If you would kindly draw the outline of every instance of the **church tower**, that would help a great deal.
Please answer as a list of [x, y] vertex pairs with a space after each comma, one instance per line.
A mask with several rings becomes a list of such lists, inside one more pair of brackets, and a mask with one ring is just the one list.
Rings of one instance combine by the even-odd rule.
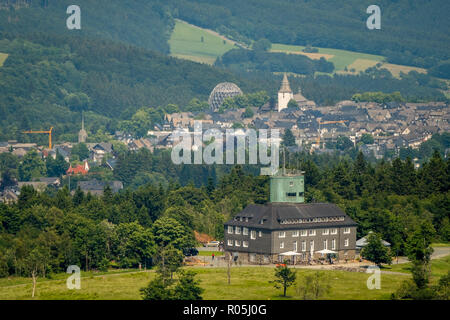
[[82, 127], [80, 131], [79, 130], [78, 139], [78, 143], [85, 143], [87, 139], [87, 133], [85, 129], [84, 128], [84, 115], [82, 111]]
[[279, 112], [284, 109], [287, 108], [289, 101], [294, 98], [293, 93], [290, 87], [288, 79], [286, 73], [284, 73], [284, 74], [281, 87], [278, 93], [278, 112]]

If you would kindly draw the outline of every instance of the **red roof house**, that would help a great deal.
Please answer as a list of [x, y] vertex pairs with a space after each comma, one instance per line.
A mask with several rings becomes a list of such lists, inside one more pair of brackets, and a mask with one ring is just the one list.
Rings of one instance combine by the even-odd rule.
[[88, 174], [89, 168], [90, 170], [89, 165], [87, 161], [85, 161], [83, 165], [78, 165], [75, 167], [70, 166], [66, 173], [69, 175], [74, 175], [79, 174], [84, 175]]

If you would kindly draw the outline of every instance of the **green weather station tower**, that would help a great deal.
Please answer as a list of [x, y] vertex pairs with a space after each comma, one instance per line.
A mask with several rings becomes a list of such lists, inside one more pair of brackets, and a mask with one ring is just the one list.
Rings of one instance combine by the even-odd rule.
[[279, 173], [270, 177], [270, 203], [304, 203], [304, 172], [296, 170], [288, 170], [284, 169]]

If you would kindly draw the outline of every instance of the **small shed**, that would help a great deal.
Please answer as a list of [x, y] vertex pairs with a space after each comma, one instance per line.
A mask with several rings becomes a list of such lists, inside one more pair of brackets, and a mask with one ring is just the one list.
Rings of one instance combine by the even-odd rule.
[[[362, 249], [364, 247], [368, 244], [368, 240], [367, 239], [369, 235], [373, 233], [371, 230], [365, 237], [361, 238], [360, 239], [356, 241], [356, 250], [358, 254]], [[382, 239], [381, 241], [384, 246], [386, 247], [390, 247], [391, 245], [390, 243]]]

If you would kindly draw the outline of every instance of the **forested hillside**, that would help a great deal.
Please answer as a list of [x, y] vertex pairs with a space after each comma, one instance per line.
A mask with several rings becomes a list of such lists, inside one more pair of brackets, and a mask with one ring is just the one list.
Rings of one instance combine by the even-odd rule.
[[[418, 1], [402, 0], [382, 0], [375, 2], [367, 0], [348, 0], [344, 1], [324, 0], [199, 0], [192, 1], [184, 0], [169, 0], [174, 16], [199, 26], [213, 29], [234, 39], [246, 42], [266, 38], [275, 43], [293, 44], [342, 49], [384, 55], [393, 63], [411, 65], [428, 68], [450, 58], [450, 21], [448, 17], [450, 10], [450, 2], [446, 0]], [[371, 4], [377, 4], [381, 9], [381, 30], [367, 30], [366, 21], [369, 16], [365, 11]]]
[[[67, 0], [0, 0], [0, 30], [18, 35], [23, 34], [41, 32], [50, 35], [79, 35], [119, 41], [168, 54], [169, 48], [167, 41], [174, 24], [173, 20], [163, 0], [130, 0], [126, 1], [114, 0], [80, 0], [75, 2]], [[73, 4], [78, 5], [81, 9], [81, 30], [68, 30], [66, 26], [66, 19], [70, 16], [66, 13], [67, 7]]]
[[[265, 203], [268, 199], [268, 177], [247, 175], [240, 166], [236, 166], [216, 184], [211, 183], [198, 189], [192, 185], [183, 186], [172, 184], [166, 188], [149, 185], [143, 186], [133, 192], [129, 190], [114, 195], [108, 187], [102, 197], [86, 195], [78, 188], [72, 196], [66, 188], [38, 193], [31, 187], [24, 187], [16, 204], [6, 205], [0, 202], [0, 278], [12, 275], [31, 276], [31, 268], [38, 261], [44, 277], [49, 274], [64, 271], [67, 265], [75, 264], [84, 269], [106, 269], [111, 266], [137, 267], [139, 263], [151, 263], [163, 235], [172, 235], [165, 238], [177, 240], [176, 249], [182, 249], [194, 245], [193, 230], [207, 233], [218, 239], [223, 239], [223, 223], [251, 203]], [[408, 237], [424, 223], [429, 226], [430, 236], [436, 241], [450, 241], [449, 209], [449, 160], [445, 160], [437, 153], [417, 171], [409, 158], [405, 161], [396, 158], [393, 162], [381, 162], [375, 165], [369, 164], [360, 152], [355, 161], [335, 156], [318, 156], [303, 154], [288, 155], [292, 159], [290, 167], [305, 170], [306, 198], [308, 202], [334, 202], [358, 223], [358, 238], [373, 230], [392, 244], [393, 252], [400, 255], [405, 254], [405, 245]]]
[[[334, 66], [323, 59], [315, 61], [302, 56], [289, 56], [273, 53], [248, 51], [237, 49], [224, 56], [217, 65], [225, 68], [217, 68], [167, 57], [169, 49], [167, 41], [174, 22], [172, 16], [179, 16], [194, 23], [220, 30], [227, 34], [235, 30], [252, 39], [266, 37], [274, 41], [290, 43], [283, 33], [287, 30], [295, 35], [298, 29], [326, 42], [337, 29], [327, 24], [313, 23], [306, 27], [288, 24], [306, 20], [298, 19], [306, 12], [322, 11], [322, 2], [310, 1], [306, 9], [305, 3], [279, 1], [274, 9], [260, 12], [260, 8], [266, 8], [272, 0], [247, 1], [232, 9], [224, 8], [236, 2], [224, 2], [171, 0], [93, 1], [82, 0], [77, 3], [81, 8], [82, 29], [69, 31], [66, 26], [68, 1], [0, 0], [0, 52], [6, 60], [0, 70], [0, 140], [15, 139], [25, 142], [30, 140], [45, 143], [45, 136], [33, 137], [20, 133], [25, 129], [44, 129], [53, 126], [56, 140], [72, 140], [78, 129], [82, 110], [87, 111], [87, 128], [91, 136], [96, 133], [111, 133], [120, 128], [119, 121], [130, 120], [140, 108], [158, 113], [160, 118], [164, 110], [157, 107], [175, 104], [179, 107], [168, 110], [183, 110], [194, 97], [196, 106], [204, 104], [215, 84], [225, 81], [235, 82], [246, 94], [265, 90], [270, 97], [278, 90], [281, 78], [271, 72], [289, 71], [293, 70], [308, 77], [290, 79], [294, 91], [301, 87], [305, 96], [321, 105], [328, 105], [351, 98], [354, 94], [367, 91], [400, 92], [407, 101], [446, 100], [441, 90], [446, 90], [446, 85], [427, 75], [411, 74], [399, 80], [384, 71], [372, 69], [358, 76], [312, 76], [315, 71], [330, 72]], [[420, 50], [415, 48], [407, 37], [396, 43], [408, 46], [418, 56], [424, 47], [433, 49], [428, 57], [438, 56], [445, 58], [446, 38], [439, 31], [430, 34], [430, 39], [417, 38], [423, 45]], [[366, 43], [355, 41], [350, 31], [347, 40], [328, 44], [339, 47]], [[443, 63], [431, 69], [434, 75], [445, 76], [448, 64]], [[282, 12], [292, 9], [283, 21], [274, 26], [279, 20], [271, 17], [272, 12]], [[291, 42], [324, 45], [296, 35]], [[248, 14], [246, 33], [239, 31], [244, 14]], [[291, 16], [298, 5], [305, 10], [297, 17]], [[390, 48], [376, 39], [372, 39], [377, 48]], [[445, 30], [446, 20], [441, 21], [439, 13], [435, 16]], [[319, 27], [325, 28], [327, 34], [314, 32]], [[331, 16], [336, 17], [344, 11], [339, 9]], [[226, 23], [232, 23], [227, 30], [222, 28]], [[399, 1], [398, 6], [405, 7], [404, 1]], [[429, 23], [425, 15], [424, 26]], [[430, 41], [437, 41], [432, 47]]]
[[140, 107], [156, 107], [171, 104], [186, 105], [194, 98], [206, 100], [210, 92], [217, 83], [225, 81], [235, 82], [245, 91], [255, 91], [263, 89], [275, 89], [278, 84], [269, 79], [248, 80], [243, 77], [238, 77], [227, 71], [196, 63], [171, 58], [146, 50], [104, 40], [92, 40], [85, 37], [71, 36], [48, 36], [43, 34], [23, 35], [21, 39], [9, 34], [3, 34], [3, 40], [0, 40], [0, 52], [8, 53], [9, 57], [0, 69], [0, 139], [19, 138], [26, 142], [27, 136], [19, 134], [21, 130], [28, 128], [46, 128], [54, 125], [57, 138], [59, 134], [79, 131], [80, 110], [89, 110], [104, 117], [98, 119], [105, 128], [108, 118], [129, 119]]
[[333, 64], [323, 59], [317, 60], [313, 60], [305, 56], [281, 53], [272, 53], [261, 50], [234, 49], [227, 52], [220, 58], [216, 61], [215, 65], [228, 68], [235, 71], [244, 69], [245, 70], [258, 70], [268, 72], [292, 72], [298, 74], [305, 74], [314, 75], [315, 72], [322, 72], [331, 73], [334, 68]]

